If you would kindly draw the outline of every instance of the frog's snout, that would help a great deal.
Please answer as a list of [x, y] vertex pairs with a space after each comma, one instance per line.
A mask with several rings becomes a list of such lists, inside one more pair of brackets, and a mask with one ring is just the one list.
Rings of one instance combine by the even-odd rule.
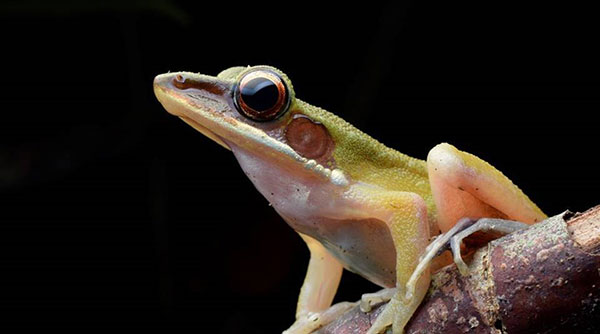
[[221, 96], [225, 95], [231, 91], [231, 85], [227, 82], [214, 77], [188, 72], [174, 72], [157, 75], [154, 80], [154, 90], [160, 89], [164, 91], [172, 90], [179, 91], [195, 90], [197, 93]]
[[166, 73], [164, 74], [160, 74], [155, 77], [153, 83], [153, 89], [155, 94], [159, 101], [163, 102], [165, 95], [171, 95], [174, 87], [172, 83], [174, 76], [170, 73]]
[[161, 88], [163, 87], [166, 80], [167, 80], [168, 74], [168, 73], [166, 74], [160, 74], [155, 77], [153, 81], [153, 87], [156, 92], [156, 89]]
[[174, 115], [179, 116], [185, 115], [190, 117], [191, 111], [186, 109], [215, 109], [215, 103], [228, 104], [231, 97], [232, 86], [231, 82], [214, 77], [190, 72], [172, 72], [158, 75], [154, 78], [153, 85], [154, 92], [157, 98], [163, 105], [168, 112]]

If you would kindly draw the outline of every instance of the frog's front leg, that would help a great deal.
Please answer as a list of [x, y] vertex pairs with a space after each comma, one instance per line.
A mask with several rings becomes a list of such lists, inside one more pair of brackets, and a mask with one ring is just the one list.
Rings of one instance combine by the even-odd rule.
[[430, 280], [429, 272], [427, 270], [420, 278], [416, 285], [416, 291], [410, 298], [406, 298], [406, 285], [418, 262], [420, 256], [426, 247], [429, 239], [429, 225], [427, 219], [427, 210], [424, 200], [416, 194], [407, 192], [381, 191], [372, 191], [364, 188], [362, 196], [368, 197], [369, 204], [365, 209], [388, 225], [396, 253], [396, 288], [392, 290], [384, 290], [383, 295], [393, 291], [393, 295], [383, 311], [370, 328], [368, 334], [382, 333], [391, 323], [394, 334], [403, 333], [404, 328], [426, 293]]
[[307, 272], [298, 300], [296, 315], [296, 322], [283, 334], [305, 334], [310, 333], [328, 323], [344, 312], [355, 305], [355, 303], [339, 303], [330, 307], [340, 282], [343, 269], [342, 264], [322, 246], [320, 242], [304, 234], [299, 234], [307, 245], [310, 252], [310, 258]]

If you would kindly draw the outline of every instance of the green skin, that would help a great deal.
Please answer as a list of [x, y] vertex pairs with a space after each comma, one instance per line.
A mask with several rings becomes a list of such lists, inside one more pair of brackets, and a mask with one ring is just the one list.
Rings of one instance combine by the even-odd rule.
[[[393, 321], [395, 333], [400, 333], [424, 294], [429, 283], [428, 271], [417, 281], [407, 284], [431, 236], [448, 230], [462, 217], [500, 217], [531, 223], [542, 220], [545, 216], [508, 178], [484, 161], [447, 144], [440, 144], [430, 151], [427, 161], [412, 158], [385, 146], [331, 113], [297, 99], [291, 81], [283, 72], [268, 66], [253, 67], [232, 67], [214, 77], [187, 72], [170, 73], [157, 76], [154, 83], [155, 94], [168, 112], [179, 117], [205, 135], [234, 153], [241, 167], [256, 187], [291, 227], [303, 237], [311, 252], [311, 260], [298, 303], [297, 320], [288, 333], [306, 333], [328, 320], [328, 309], [335, 294], [343, 267], [359, 274], [380, 286], [397, 288], [396, 296], [373, 326], [371, 333], [379, 332]], [[247, 75], [264, 72], [275, 74], [287, 88], [289, 107], [283, 108], [280, 116], [272, 120], [257, 122], [243, 115], [235, 97], [236, 88]], [[318, 321], [309, 318], [319, 313]]]

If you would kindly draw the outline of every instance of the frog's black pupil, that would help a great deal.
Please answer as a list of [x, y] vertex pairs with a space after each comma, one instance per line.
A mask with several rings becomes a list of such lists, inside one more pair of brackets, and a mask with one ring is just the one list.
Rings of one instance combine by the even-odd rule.
[[264, 78], [254, 78], [245, 84], [240, 91], [241, 97], [245, 104], [254, 110], [260, 112], [266, 111], [273, 107], [277, 102], [279, 98], [279, 91], [275, 83], [268, 79]]

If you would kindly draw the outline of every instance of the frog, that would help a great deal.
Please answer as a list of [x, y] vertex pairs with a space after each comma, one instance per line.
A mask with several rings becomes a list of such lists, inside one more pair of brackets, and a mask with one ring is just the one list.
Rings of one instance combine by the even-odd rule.
[[267, 65], [231, 67], [214, 76], [184, 71], [161, 74], [155, 77], [153, 84], [154, 93], [164, 108], [216, 143], [231, 151], [245, 174], [278, 214], [306, 243], [310, 256], [305, 278], [299, 294], [294, 322], [285, 334], [307, 334], [325, 325], [357, 304], [348, 301], [332, 305], [344, 269], [358, 274], [382, 288], [379, 292], [364, 294], [360, 302], [361, 309], [368, 312], [376, 303], [387, 302], [384, 309], [370, 327], [369, 334], [382, 333], [391, 326], [394, 334], [400, 334], [424, 297], [430, 284], [434, 259], [451, 244], [455, 262], [465, 271], [458, 246], [468, 230], [486, 230], [505, 226], [504, 233], [544, 220], [546, 216], [511, 180], [487, 162], [448, 143], [438, 144], [429, 151], [425, 160], [414, 158], [386, 146], [334, 114], [298, 99], [288, 76], [279, 69]]

